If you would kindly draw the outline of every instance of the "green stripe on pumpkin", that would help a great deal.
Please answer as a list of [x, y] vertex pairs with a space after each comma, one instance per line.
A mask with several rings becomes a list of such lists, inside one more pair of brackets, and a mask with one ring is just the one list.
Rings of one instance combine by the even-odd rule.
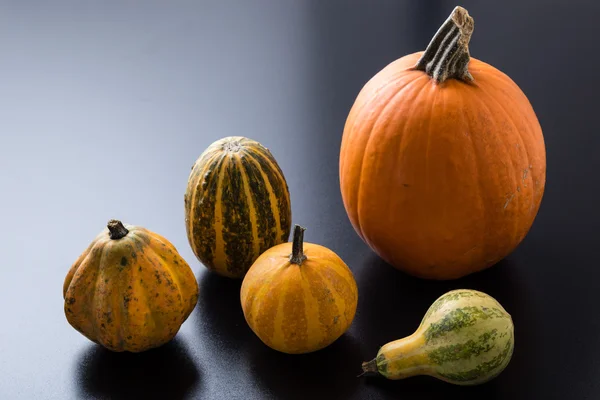
[[493, 330], [481, 334], [478, 338], [469, 340], [463, 343], [458, 343], [439, 347], [427, 353], [430, 360], [436, 364], [442, 364], [447, 362], [463, 360], [478, 356], [484, 353], [488, 352], [494, 348], [498, 334], [498, 329], [491, 329]]
[[194, 240], [192, 247], [196, 249], [196, 253], [201, 255], [200, 260], [206, 265], [211, 265], [214, 258], [214, 251], [216, 244], [216, 234], [214, 226], [215, 216], [215, 208], [217, 196], [219, 176], [223, 163], [223, 154], [213, 159], [205, 170], [204, 175], [200, 177], [199, 181], [195, 190], [196, 196], [193, 204], [187, 205], [193, 210], [189, 216], [192, 229], [192, 236]]
[[444, 305], [451, 301], [455, 301], [461, 298], [467, 298], [472, 297], [477, 294], [473, 291], [463, 290], [465, 291], [458, 290], [454, 290], [443, 295], [435, 301], [427, 311], [423, 319], [423, 321], [427, 320], [428, 318], [440, 309]]
[[480, 320], [485, 320], [493, 318], [508, 318], [507, 314], [497, 308], [493, 308], [472, 306], [467, 306], [452, 310], [446, 314], [438, 321], [431, 323], [424, 333], [426, 341], [427, 342], [439, 337], [443, 336], [449, 332], [456, 331], [473, 325]]
[[244, 155], [241, 159], [241, 165], [247, 177], [250, 187], [252, 187], [251, 194], [252, 199], [257, 216], [257, 220], [258, 224], [257, 231], [260, 244], [260, 253], [280, 242], [277, 237], [277, 227], [273, 212], [270, 196], [265, 183], [263, 176], [247, 155]]
[[462, 383], [486, 381], [495, 377], [503, 370], [505, 365], [509, 362], [513, 352], [514, 346], [513, 338], [511, 338], [506, 344], [502, 352], [488, 361], [480, 364], [475, 368], [468, 370], [459, 372], [447, 373], [439, 373], [439, 376], [452, 381]]
[[291, 216], [290, 204], [285, 194], [288, 193], [288, 189], [287, 184], [282, 174], [280, 175], [279, 168], [276, 163], [271, 162], [269, 158], [264, 158], [259, 154], [249, 153], [251, 159], [257, 163], [262, 173], [266, 176], [277, 201], [277, 207], [279, 216], [280, 228], [280, 241], [287, 241], [289, 237], [291, 226], [290, 220]]
[[284, 178], [284, 174], [271, 152], [263, 146], [259, 145], [254, 145], [256, 146], [252, 146], [252, 148], [254, 152], [257, 156], [261, 156], [265, 159], [269, 161], [273, 166], [273, 167], [281, 177], [282, 178]]
[[198, 184], [199, 180], [202, 180], [201, 174], [205, 169], [206, 165], [215, 161], [210, 159], [213, 158], [217, 155], [216, 151], [207, 149], [195, 163], [192, 167], [192, 170], [188, 179], [194, 186]]
[[221, 202], [223, 222], [223, 228], [222, 232], [225, 245], [225, 252], [227, 259], [227, 270], [234, 275], [238, 275], [243, 274], [247, 266], [251, 264], [253, 260], [253, 241], [252, 230], [248, 200], [243, 194], [244, 192], [243, 181], [239, 163], [237, 157], [232, 157], [223, 174]]

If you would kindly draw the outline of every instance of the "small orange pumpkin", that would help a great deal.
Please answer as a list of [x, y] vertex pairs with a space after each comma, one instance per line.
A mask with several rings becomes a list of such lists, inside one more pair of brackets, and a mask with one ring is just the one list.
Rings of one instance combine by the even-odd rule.
[[357, 308], [358, 292], [356, 283], [352, 272], [339, 256], [329, 249], [320, 245], [302, 242], [305, 228], [295, 225], [293, 244], [288, 242], [274, 246], [263, 253], [250, 268], [243, 280], [240, 297], [244, 316], [252, 331], [268, 346], [281, 352], [292, 354], [313, 352], [328, 346], [340, 337], [351, 325]]
[[173, 338], [196, 305], [198, 297], [198, 285], [191, 268], [167, 239], [142, 227], [123, 224], [116, 220], [110, 220], [107, 226], [92, 242], [71, 267], [65, 279], [63, 288], [64, 310], [68, 322], [78, 331], [91, 340], [113, 351], [139, 352], [160, 346]]
[[545, 143], [540, 125], [528, 98], [509, 77], [491, 65], [470, 57], [468, 45], [474, 26], [473, 19], [464, 8], [457, 7], [438, 31], [425, 51], [411, 54], [394, 61], [378, 73], [363, 87], [350, 111], [344, 128], [339, 165], [342, 198], [351, 223], [361, 238], [388, 263], [410, 274], [430, 279], [453, 279], [487, 268], [511, 253], [527, 234], [538, 212], [545, 188], [546, 166]]

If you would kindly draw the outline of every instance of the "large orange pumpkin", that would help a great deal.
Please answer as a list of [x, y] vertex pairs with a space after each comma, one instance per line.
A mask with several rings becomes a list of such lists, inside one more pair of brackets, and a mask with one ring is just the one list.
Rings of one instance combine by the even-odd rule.
[[527, 234], [538, 211], [545, 187], [546, 169], [545, 145], [540, 125], [527, 97], [509, 77], [489, 64], [470, 57], [468, 45], [474, 25], [472, 18], [464, 8], [457, 7], [437, 32], [425, 51], [408, 55], [391, 63], [373, 77], [361, 90], [348, 116], [343, 134], [339, 167], [342, 198], [351, 222], [362, 239], [383, 259], [397, 268], [415, 276], [434, 279], [453, 279], [487, 268], [511, 253]]
[[240, 297], [243, 313], [248, 324], [254, 333], [268, 346], [278, 351], [290, 354], [308, 353], [319, 350], [333, 343], [350, 327], [356, 312], [358, 297], [358, 289], [352, 272], [340, 257], [326, 247], [316, 244], [303, 242], [304, 227], [295, 225], [293, 243], [282, 243], [271, 248], [259, 256], [245, 275], [241, 288]]

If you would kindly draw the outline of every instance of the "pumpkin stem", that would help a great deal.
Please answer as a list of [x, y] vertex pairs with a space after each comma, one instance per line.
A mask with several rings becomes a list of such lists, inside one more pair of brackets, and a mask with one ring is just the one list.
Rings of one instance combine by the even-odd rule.
[[363, 362], [362, 364], [362, 368], [363, 372], [359, 375], [359, 377], [365, 374], [370, 373], [378, 373], [378, 370], [376, 358], [367, 362]]
[[122, 238], [126, 236], [129, 232], [124, 226], [121, 221], [113, 219], [112, 219], [108, 222], [107, 226], [109, 230], [109, 237], [114, 240], [117, 240]]
[[290, 256], [290, 262], [299, 265], [301, 265], [303, 261], [307, 259], [306, 255], [303, 252], [303, 239], [305, 228], [298, 225], [295, 225], [293, 240], [292, 254]]
[[425, 72], [438, 83], [442, 83], [448, 79], [456, 79], [468, 82], [474, 81], [468, 70], [470, 55], [468, 46], [474, 27], [474, 20], [463, 7], [457, 6], [435, 34], [425, 51], [414, 68]]

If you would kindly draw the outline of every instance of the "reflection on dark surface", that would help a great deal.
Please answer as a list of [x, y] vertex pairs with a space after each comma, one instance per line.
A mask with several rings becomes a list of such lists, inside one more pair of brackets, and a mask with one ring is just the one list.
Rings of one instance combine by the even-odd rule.
[[388, 380], [381, 377], [374, 376], [364, 377], [364, 386], [376, 387], [379, 392], [384, 393], [389, 396], [388, 398], [401, 398], [411, 395], [409, 398], [416, 398], [413, 396], [426, 396], [427, 399], [443, 395], [447, 396], [451, 399], [478, 399], [493, 400], [499, 398], [504, 398], [498, 390], [502, 385], [498, 379], [490, 381], [485, 384], [481, 385], [466, 387], [449, 384], [435, 378], [426, 376], [418, 376], [409, 378], [402, 380]]
[[257, 340], [253, 342], [247, 355], [251, 360], [252, 372], [256, 381], [260, 384], [277, 399], [305, 399], [309, 398], [338, 399], [347, 399], [359, 388], [360, 380], [356, 377], [360, 372], [361, 359], [359, 343], [348, 334], [344, 334], [339, 339], [329, 346], [321, 350], [307, 354], [290, 355], [273, 350]]
[[78, 377], [76, 385], [82, 399], [88, 397], [118, 399], [149, 398], [182, 399], [198, 388], [201, 376], [197, 366], [190, 357], [185, 346], [176, 336], [172, 341], [158, 348], [140, 353], [120, 353], [112, 352], [98, 345], [92, 345], [80, 357], [77, 368]]
[[222, 277], [214, 273], [207, 271], [199, 279], [199, 299], [197, 309], [197, 320], [204, 337], [210, 337], [213, 341], [218, 341], [217, 346], [225, 346], [229, 348], [237, 348], [244, 344], [253, 334], [246, 322], [241, 308], [240, 297], [240, 291], [242, 280]]
[[494, 392], [504, 379], [525, 384], [529, 370], [536, 367], [536, 329], [520, 330], [520, 326], [530, 326], [533, 318], [527, 296], [519, 285], [516, 265], [509, 259], [505, 259], [488, 269], [456, 280], [438, 281], [415, 278], [395, 269], [373, 254], [356, 272], [357, 281], [359, 286], [359, 306], [362, 311], [357, 316], [354, 323], [371, 347], [365, 350], [369, 355], [369, 359], [375, 356], [380, 346], [386, 343], [412, 334], [417, 328], [430, 305], [440, 296], [450, 290], [465, 288], [482, 291], [497, 299], [511, 315], [515, 325], [515, 353], [510, 364], [500, 376], [484, 385], [471, 388], [468, 392], [461, 391], [459, 386], [451, 385], [430, 377], [415, 377], [399, 381], [392, 381], [376, 377], [365, 377], [365, 384], [377, 386], [381, 390], [395, 393], [399, 396], [408, 392], [450, 392], [455, 391], [462, 396], [468, 393], [494, 399]]

